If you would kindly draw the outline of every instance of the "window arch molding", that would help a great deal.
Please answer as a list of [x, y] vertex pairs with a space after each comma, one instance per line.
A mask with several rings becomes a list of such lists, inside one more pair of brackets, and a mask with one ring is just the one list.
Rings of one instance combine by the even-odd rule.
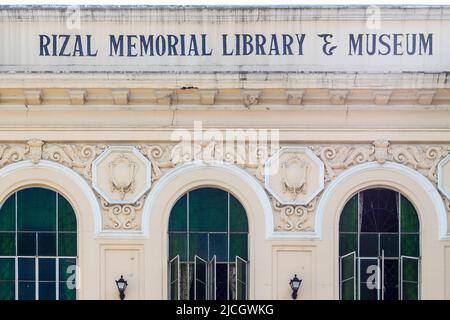
[[358, 165], [344, 172], [331, 182], [325, 191], [319, 204], [315, 221], [317, 236], [321, 241], [320, 245], [322, 249], [320, 254], [324, 260], [335, 266], [332, 274], [326, 275], [324, 281], [330, 284], [328, 295], [330, 299], [339, 299], [339, 221], [342, 210], [351, 197], [360, 191], [372, 188], [386, 188], [399, 192], [411, 201], [417, 212], [421, 227], [420, 231], [423, 274], [421, 292], [422, 299], [434, 299], [444, 295], [444, 282], [440, 279], [431, 275], [436, 272], [444, 275], [444, 258], [437, 261], [433, 257], [441, 255], [435, 252], [442, 250], [445, 244], [450, 238], [447, 232], [447, 220], [445, 208], [442, 199], [433, 184], [424, 176], [418, 172], [406, 166], [389, 162], [382, 164], [372, 162]]
[[8, 165], [0, 170], [0, 203], [4, 202], [15, 192], [26, 188], [39, 187], [45, 188], [57, 192], [66, 198], [73, 208], [77, 219], [77, 231], [79, 235], [77, 238], [77, 243], [79, 259], [79, 266], [81, 271], [80, 284], [80, 289], [77, 293], [77, 299], [99, 299], [100, 288], [95, 274], [91, 275], [83, 272], [83, 270], [89, 270], [95, 268], [99, 265], [99, 259], [97, 251], [95, 249], [95, 238], [101, 234], [101, 215], [100, 208], [94, 193], [86, 181], [75, 172], [68, 168], [56, 163], [42, 159], [38, 164], [34, 164], [30, 161], [23, 161]]
[[151, 254], [156, 258], [150, 261], [150, 268], [155, 272], [150, 272], [146, 285], [159, 288], [153, 289], [159, 294], [148, 298], [167, 299], [167, 290], [168, 226], [171, 209], [180, 197], [190, 190], [205, 187], [217, 188], [231, 193], [242, 205], [247, 213], [249, 234], [249, 292], [249, 299], [271, 299], [271, 293], [264, 289], [264, 285], [260, 282], [256, 284], [254, 279], [267, 276], [267, 271], [264, 267], [263, 261], [271, 260], [271, 249], [269, 240], [273, 233], [273, 220], [271, 204], [263, 188], [255, 178], [242, 169], [230, 164], [196, 162], [180, 166], [161, 178], [154, 186], [144, 206], [143, 220], [143, 228], [154, 248], [161, 248]]
[[[264, 189], [255, 178], [245, 171], [233, 165], [220, 163], [220, 162], [209, 164], [200, 161], [183, 165], [171, 171], [155, 183], [144, 205], [142, 220], [143, 224], [143, 233], [148, 236], [151, 232], [153, 228], [154, 212], [156, 212], [153, 208], [158, 205], [161, 195], [169, 191], [168, 186], [174, 184], [179, 184], [175, 194], [172, 189], [172, 196], [170, 200], [170, 208], [183, 195], [190, 190], [201, 187], [216, 187], [232, 193], [241, 201], [246, 209], [245, 202], [247, 197], [242, 189], [234, 187], [232, 180], [245, 188], [245, 191], [249, 191], [257, 198], [261, 208], [259, 215], [263, 215], [254, 218], [264, 222], [264, 232], [267, 239], [274, 237], [273, 218], [271, 203]], [[168, 223], [170, 210], [164, 213], [165, 225]], [[194, 178], [202, 176], [204, 172], [208, 172], [207, 178]], [[224, 176], [223, 180], [214, 175]], [[189, 180], [185, 177], [189, 175]], [[246, 206], [250, 206], [249, 202]]]
[[[442, 240], [450, 240], [450, 235], [447, 230], [447, 216], [444, 203], [437, 190], [428, 179], [418, 172], [404, 165], [388, 162], [384, 164], [380, 164], [376, 162], [369, 162], [369, 163], [358, 165], [345, 171], [332, 181], [325, 191], [318, 205], [317, 212], [315, 219], [316, 237], [322, 239], [326, 222], [328, 218], [337, 219], [346, 202], [355, 194], [362, 190], [378, 186], [387, 188], [402, 193], [412, 201], [418, 211], [419, 217], [422, 223], [421, 213], [432, 208], [432, 218], [435, 223], [435, 227], [430, 230], [438, 233], [438, 237]], [[347, 189], [342, 188], [344, 185], [348, 185]], [[328, 209], [332, 206], [334, 206], [333, 210]], [[339, 201], [337, 207], [335, 201]], [[340, 193], [339, 197], [335, 194]]]

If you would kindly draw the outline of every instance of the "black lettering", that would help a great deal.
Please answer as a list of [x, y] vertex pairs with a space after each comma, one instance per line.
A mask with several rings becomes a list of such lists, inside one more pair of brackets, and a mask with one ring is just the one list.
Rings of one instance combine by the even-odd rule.
[[[271, 39], [270, 46], [269, 55], [279, 55], [279, 49], [277, 40], [276, 35], [277, 34], [271, 34]], [[274, 54], [272, 53], [273, 51], [274, 53]]]
[[379, 36], [379, 41], [380, 45], [384, 46], [386, 49], [385, 53], [384, 51], [383, 53], [379, 48], [378, 53], [380, 55], [386, 55], [390, 54], [391, 50], [391, 48], [388, 42], [387, 42], [383, 39], [386, 38], [389, 40], [390, 40], [390, 35], [388, 34], [383, 34]]
[[264, 45], [266, 42], [266, 38], [264, 35], [260, 34], [256, 34], [255, 37], [255, 54], [258, 55], [266, 55], [264, 47]]
[[59, 35], [59, 38], [63, 38], [63, 44], [59, 52], [59, 56], [70, 56], [70, 53], [65, 53], [65, 50], [69, 41], [70, 37], [69, 35]]
[[136, 50], [136, 45], [135, 41], [137, 38], [137, 36], [135, 35], [127, 35], [127, 56], [132, 56], [134, 57], [138, 55], [135, 51], [135, 53], [133, 53], [133, 50]]
[[97, 56], [98, 51], [97, 49], [94, 54], [92, 51], [91, 46], [91, 41], [92, 35], [86, 35], [87, 41], [87, 56]]
[[283, 48], [283, 55], [293, 55], [293, 53], [291, 47], [291, 46], [293, 42], [293, 38], [292, 36], [287, 34], [283, 34], [282, 36]]
[[77, 56], [77, 52], [78, 54], [78, 56], [84, 56], [83, 51], [82, 40], [80, 35], [76, 35], [74, 46], [74, 50], [73, 51], [72, 56]]
[[188, 56], [198, 56], [199, 54], [196, 38], [195, 34], [191, 34], [190, 37], [190, 43], [188, 52]]
[[168, 56], [173, 56], [171, 55], [178, 56], [176, 46], [178, 43], [178, 39], [175, 35], [169, 34], [168, 36], [167, 34], [168, 41], [167, 39], [168, 45], [167, 44], [168, 50]]
[[355, 36], [353, 34], [349, 34], [349, 54], [347, 55], [354, 55], [352, 54], [362, 55], [362, 34], [358, 34], [357, 38], [355, 40]]
[[161, 56], [165, 54], [166, 50], [166, 43], [165, 39], [162, 35], [158, 35], [155, 40], [155, 51], [158, 56]]
[[202, 56], [211, 56], [212, 54], [212, 50], [211, 48], [209, 52], [207, 52], [207, 35], [205, 34], [201, 34], [202, 48]]
[[140, 56], [146, 55], [150, 56], [154, 56], [153, 45], [153, 40], [154, 36], [153, 35], [149, 35], [146, 39], [146, 37], [142, 35], [140, 35]]
[[426, 40], [424, 34], [419, 34], [419, 55], [422, 55], [422, 51], [425, 55], [428, 51], [428, 55], [433, 55], [433, 45], [432, 47], [433, 34], [431, 33], [427, 36]]
[[250, 35], [248, 34], [244, 34], [242, 35], [243, 43], [243, 55], [249, 55], [253, 53], [254, 48], [252, 43], [253, 39], [254, 38]]
[[233, 55], [234, 51], [233, 49], [231, 52], [229, 52], [227, 50], [227, 39], [228, 35], [226, 34], [222, 34], [222, 55], [225, 56], [229, 56]]
[[402, 41], [401, 39], [403, 36], [404, 35], [400, 34], [395, 33], [394, 35], [393, 33], [393, 54], [396, 55], [403, 55], [403, 51], [400, 52], [400, 51], [402, 47]]
[[47, 56], [51, 55], [49, 53], [48, 46], [50, 43], [50, 37], [49, 37], [46, 35], [39, 35], [40, 43], [40, 56]]
[[296, 38], [298, 43], [298, 55], [303, 55], [303, 45], [306, 35], [304, 34], [298, 35], [300, 34], [296, 34]]
[[[118, 36], [117, 41], [116, 38], [114, 35], [110, 35], [110, 52], [109, 56], [115, 56], [120, 55], [118, 56], [123, 56], [123, 35]], [[119, 51], [119, 55], [118, 53]]]

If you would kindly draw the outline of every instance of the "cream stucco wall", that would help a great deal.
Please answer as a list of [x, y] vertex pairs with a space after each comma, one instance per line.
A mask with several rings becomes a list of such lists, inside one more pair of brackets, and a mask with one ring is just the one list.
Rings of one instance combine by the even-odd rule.
[[[122, 275], [128, 280], [127, 299], [167, 299], [168, 219], [172, 206], [185, 192], [201, 186], [217, 187], [232, 193], [246, 209], [249, 225], [249, 299], [290, 299], [289, 279], [296, 273], [304, 278], [298, 299], [339, 299], [338, 232], [339, 215], [346, 201], [357, 192], [372, 187], [386, 187], [402, 193], [415, 205], [421, 223], [421, 299], [450, 299], [450, 201], [441, 189], [450, 186], [448, 166], [439, 177], [436, 168], [450, 152], [450, 89], [448, 57], [450, 41], [441, 31], [450, 24], [449, 8], [383, 8], [383, 32], [436, 31], [438, 49], [432, 57], [380, 57], [371, 62], [364, 58], [354, 63], [346, 57], [320, 58], [309, 52], [302, 61], [270, 57], [252, 61], [235, 57], [226, 61], [215, 57], [202, 63], [180, 59], [169, 64], [174, 72], [161, 70], [162, 58], [149, 64], [99, 57], [95, 62], [37, 58], [31, 55], [37, 44], [32, 40], [37, 31], [65, 30], [63, 9], [0, 9], [0, 37], [19, 37], [19, 45], [0, 49], [0, 204], [14, 191], [31, 186], [47, 187], [64, 195], [74, 207], [78, 223], [78, 259], [81, 283], [77, 299], [118, 299], [115, 279]], [[194, 134], [194, 121], [201, 121], [204, 129], [278, 130], [272, 155], [281, 148], [296, 147], [311, 150], [325, 166], [324, 189], [305, 205], [282, 205], [264, 188], [264, 161], [253, 165], [229, 163], [212, 153], [214, 161], [175, 162], [172, 152], [177, 143], [172, 139], [175, 129]], [[129, 146], [151, 163], [151, 187], [133, 203], [110, 204], [92, 187], [95, 162], [109, 146]], [[153, 19], [152, 27], [163, 25], [167, 32], [174, 30], [182, 10], [189, 21], [187, 29], [200, 32], [222, 14], [224, 20], [208, 30], [213, 34], [222, 27], [241, 32], [245, 27], [243, 12], [231, 8], [200, 13], [202, 9], [144, 10], [132, 13], [116, 10], [89, 9], [97, 21], [87, 15], [82, 17], [83, 31], [102, 37], [115, 20], [124, 18], [124, 23], [113, 28], [129, 30], [133, 18], [138, 20], [137, 32], [147, 31], [146, 18]], [[261, 25], [251, 26], [251, 31], [290, 30], [301, 27], [310, 32], [329, 30], [367, 32], [365, 8], [316, 8], [310, 9], [260, 8], [246, 13], [250, 21], [261, 14]], [[107, 189], [112, 179], [105, 167], [96, 178], [99, 185]], [[31, 18], [28, 22], [18, 21], [21, 14]], [[207, 142], [196, 146], [204, 153]], [[225, 70], [212, 70], [223, 63]]]
[[98, 207], [90, 199], [90, 190], [74, 178], [70, 170], [44, 160], [35, 166], [27, 161], [4, 167], [0, 172], [2, 181], [1, 202], [13, 192], [26, 187], [39, 186], [50, 188], [63, 194], [73, 206], [77, 215], [79, 264], [81, 272], [81, 286], [78, 292], [78, 299], [115, 299], [117, 294], [114, 281], [122, 274], [129, 280], [128, 298], [133, 299], [165, 299], [167, 295], [167, 225], [171, 207], [181, 195], [194, 188], [201, 186], [218, 187], [233, 193], [246, 209], [249, 221], [250, 281], [249, 294], [251, 299], [290, 299], [290, 290], [288, 284], [291, 274], [298, 273], [304, 280], [299, 299], [337, 299], [339, 295], [338, 276], [338, 223], [340, 213], [346, 201], [356, 192], [372, 187], [388, 187], [400, 192], [412, 201], [418, 212], [421, 225], [421, 250], [422, 256], [421, 299], [441, 299], [448, 296], [448, 243], [439, 235], [440, 211], [445, 210], [434, 198], [436, 191], [423, 177], [407, 173], [413, 169], [404, 168], [399, 171], [398, 165], [381, 165], [368, 163], [352, 170], [356, 173], [348, 175], [333, 187], [333, 192], [321, 209], [324, 213], [321, 222], [321, 238], [313, 240], [291, 239], [287, 236], [278, 236], [270, 230], [271, 219], [263, 215], [272, 213], [263, 191], [254, 178], [237, 168], [221, 164], [200, 164], [186, 165], [160, 180], [147, 201], [143, 223], [149, 225], [149, 235], [135, 238], [103, 235], [96, 236], [95, 223]]

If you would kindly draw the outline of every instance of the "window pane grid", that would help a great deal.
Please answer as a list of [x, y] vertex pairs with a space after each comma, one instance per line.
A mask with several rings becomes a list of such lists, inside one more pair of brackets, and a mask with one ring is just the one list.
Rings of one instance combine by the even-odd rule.
[[[195, 283], [194, 278], [194, 257], [197, 256], [209, 263], [214, 259], [216, 268], [215, 277], [215, 290], [220, 291], [219, 295], [207, 291], [207, 297], [220, 298], [220, 293], [223, 299], [230, 299], [237, 294], [234, 293], [236, 280], [230, 270], [235, 270], [235, 256], [239, 255], [246, 260], [248, 255], [248, 231], [247, 218], [243, 206], [229, 193], [218, 189], [204, 188], [191, 191], [180, 198], [173, 208], [169, 220], [169, 261], [177, 256], [180, 256], [180, 299], [194, 299], [193, 287]], [[220, 278], [220, 274], [224, 274], [226, 280]], [[212, 291], [211, 286], [207, 284], [207, 290]], [[186, 232], [182, 229], [186, 224]], [[184, 209], [184, 216], [180, 211]], [[183, 219], [185, 223], [176, 219]]]
[[[398, 262], [401, 256], [407, 256], [414, 257], [420, 264], [420, 226], [417, 214], [411, 202], [398, 192], [385, 189], [378, 188], [359, 192], [347, 202], [341, 215], [339, 235], [339, 254], [341, 258], [350, 252], [355, 251], [357, 261], [379, 256], [382, 260], [390, 265], [397, 263], [397, 270], [399, 267]], [[400, 274], [391, 274], [389, 268], [382, 263], [382, 277], [388, 277], [398, 279], [397, 284], [403, 288], [403, 284], [416, 285], [416, 296], [411, 296], [417, 299], [420, 286], [420, 280], [409, 281], [400, 278]], [[352, 216], [356, 211], [354, 203], [358, 202], [357, 214], [358, 232], [353, 232]], [[344, 277], [341, 281], [341, 298], [344, 298], [343, 294], [344, 282], [351, 280]], [[353, 237], [357, 235], [357, 248], [354, 248]], [[418, 278], [421, 272], [416, 271]], [[400, 289], [398, 295], [401, 299]]]
[[[0, 263], [6, 259], [11, 260], [14, 272], [7, 277], [12, 278], [8, 281], [0, 279], [0, 300], [5, 299], [53, 299], [65, 298], [76, 299], [75, 286], [68, 285], [70, 281], [75, 279], [77, 259], [76, 246], [77, 239], [76, 224], [76, 217], [70, 204], [58, 193], [47, 189], [39, 188], [31, 188], [16, 192], [4, 202], [9, 204], [8, 210], [12, 211], [12, 203], [14, 207], [14, 230], [4, 230], [0, 227], [0, 237], [13, 236], [13, 240], [9, 245], [11, 252], [5, 252], [0, 245]], [[70, 265], [66, 264], [66, 271], [72, 272], [73, 277], [69, 279], [70, 275], [60, 282], [60, 261], [70, 261]], [[64, 209], [65, 223], [62, 230], [59, 229], [59, 222], [60, 208]], [[60, 250], [59, 238], [66, 237], [66, 246]], [[4, 207], [0, 206], [0, 215]], [[60, 287], [65, 291], [60, 294]], [[5, 228], [10, 228], [10, 222]], [[1, 219], [0, 223], [5, 223]]]

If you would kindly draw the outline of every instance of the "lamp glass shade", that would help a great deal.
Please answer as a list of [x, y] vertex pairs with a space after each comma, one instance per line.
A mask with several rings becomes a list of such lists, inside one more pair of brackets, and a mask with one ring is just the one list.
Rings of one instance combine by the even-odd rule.
[[292, 278], [290, 284], [292, 289], [294, 290], [298, 290], [302, 281], [301, 279], [297, 278], [297, 275], [295, 275], [293, 279]]
[[116, 280], [116, 284], [118, 288], [119, 291], [122, 292], [124, 291], [127, 286], [127, 281], [124, 280], [122, 275], [121, 278], [118, 280]]

